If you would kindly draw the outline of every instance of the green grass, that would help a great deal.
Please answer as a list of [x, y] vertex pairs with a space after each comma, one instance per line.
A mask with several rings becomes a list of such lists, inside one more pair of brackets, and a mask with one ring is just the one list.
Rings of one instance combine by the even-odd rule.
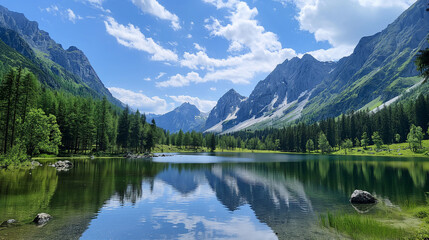
[[411, 234], [403, 229], [390, 226], [381, 222], [376, 220], [370, 216], [356, 214], [332, 213], [328, 212], [328, 213], [319, 215], [319, 221], [321, 226], [334, 229], [338, 232], [346, 235], [354, 239], [403, 239], [411, 236]]
[[[403, 143], [387, 145], [383, 145], [383, 151], [379, 152], [375, 151], [376, 147], [375, 145], [368, 146], [366, 150], [362, 147], [357, 147], [347, 150], [347, 155], [360, 156], [383, 156], [406, 157], [429, 157], [429, 140], [422, 140], [422, 149], [414, 153], [411, 149], [405, 149], [409, 147], [408, 143]], [[345, 150], [339, 150], [331, 153], [331, 154], [336, 155], [345, 155]]]
[[416, 239], [418, 240], [429, 239], [429, 191], [426, 195], [426, 204], [418, 205], [414, 202], [406, 202], [397, 207], [388, 206], [381, 201], [372, 209], [367, 213], [363, 214], [355, 213], [329, 212], [319, 215], [319, 224], [323, 227], [337, 232], [345, 237], [349, 237], [352, 239]]

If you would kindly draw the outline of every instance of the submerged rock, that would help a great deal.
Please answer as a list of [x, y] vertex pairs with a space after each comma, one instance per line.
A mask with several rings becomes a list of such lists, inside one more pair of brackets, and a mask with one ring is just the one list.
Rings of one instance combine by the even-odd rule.
[[377, 202], [377, 199], [368, 192], [367, 191], [359, 190], [355, 190], [352, 194], [350, 200], [351, 203], [354, 204], [372, 204]]
[[41, 213], [37, 214], [37, 215], [33, 221], [35, 223], [39, 225], [43, 225], [45, 224], [52, 219], [52, 216], [46, 213]]
[[18, 222], [18, 221], [14, 219], [10, 219], [6, 221], [5, 221], [0, 224], [0, 227], [7, 227], [14, 226], [12, 225]]
[[73, 163], [69, 162], [71, 161], [66, 160], [64, 161], [59, 161], [49, 166], [55, 167], [58, 171], [67, 171], [73, 167]]
[[42, 164], [40, 162], [36, 161], [31, 161], [31, 164], [33, 167], [42, 166]]

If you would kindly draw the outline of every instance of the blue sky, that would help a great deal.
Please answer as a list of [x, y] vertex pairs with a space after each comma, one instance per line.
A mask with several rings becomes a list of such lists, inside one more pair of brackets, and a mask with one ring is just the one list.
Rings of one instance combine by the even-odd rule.
[[0, 0], [0, 4], [14, 11], [24, 13], [27, 18], [38, 22], [41, 29], [49, 32], [51, 37], [65, 48], [76, 46], [84, 51], [101, 79], [115, 97], [134, 108], [147, 113], [165, 113], [185, 102], [195, 104], [201, 111], [209, 112], [220, 97], [232, 87], [242, 95], [248, 96], [258, 82], [263, 79], [279, 64], [285, 60], [308, 53], [323, 61], [334, 61], [350, 54], [361, 37], [374, 34], [383, 29], [412, 4], [416, 0], [250, 0], [246, 1], [234, 0], [66, 0]]

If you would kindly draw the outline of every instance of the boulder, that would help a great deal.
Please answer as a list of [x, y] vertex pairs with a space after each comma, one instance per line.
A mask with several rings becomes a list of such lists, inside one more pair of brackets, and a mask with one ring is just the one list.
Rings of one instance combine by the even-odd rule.
[[55, 167], [58, 171], [68, 171], [71, 167], [72, 169], [73, 165], [70, 161], [66, 160], [64, 161], [59, 161], [52, 165], [49, 166]]
[[16, 221], [18, 220], [12, 219], [8, 219], [10, 220], [5, 221], [0, 224], [0, 227], [9, 227], [18, 222]]
[[35, 167], [42, 166], [42, 164], [40, 162], [36, 161], [31, 161], [31, 165]]
[[37, 214], [37, 215], [33, 221], [35, 223], [39, 225], [43, 225], [45, 224], [52, 219], [52, 216], [46, 213], [41, 213]]
[[354, 204], [372, 204], [377, 202], [377, 199], [368, 192], [367, 191], [359, 190], [355, 190], [352, 194], [350, 200], [351, 203]]

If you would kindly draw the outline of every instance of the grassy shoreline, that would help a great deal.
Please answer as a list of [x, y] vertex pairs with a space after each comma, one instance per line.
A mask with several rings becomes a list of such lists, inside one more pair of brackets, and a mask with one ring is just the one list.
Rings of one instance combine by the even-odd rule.
[[[345, 156], [355, 156], [378, 157], [382, 156], [386, 157], [407, 158], [421, 158], [425, 160], [429, 160], [429, 140], [423, 140], [422, 145], [423, 149], [418, 152], [413, 152], [408, 148], [408, 144], [404, 143], [385, 145], [382, 151], [375, 151], [375, 145], [369, 145], [366, 150], [362, 147], [356, 147], [349, 149], [346, 151], [343, 149], [334, 151], [324, 155]], [[89, 153], [87, 154], [54, 155], [47, 155], [45, 154], [34, 157], [23, 163], [24, 165], [33, 160], [56, 159], [78, 159], [95, 158], [99, 159], [106, 158], [124, 158], [123, 154], [115, 154], [105, 153], [101, 154], [95, 153]], [[310, 152], [286, 152], [270, 150], [254, 150], [237, 148], [235, 149], [217, 149], [213, 152], [218, 153], [222, 152], [227, 153], [260, 153], [283, 154], [314, 155], [322, 155], [318, 150]], [[171, 146], [163, 145], [157, 145], [154, 149], [153, 154], [166, 153], [187, 153], [210, 152], [210, 149], [202, 147], [200, 148], [183, 148], [170, 145]], [[0, 160], [0, 168], [1, 164], [1, 157]]]
[[327, 212], [323, 214], [319, 214], [319, 222], [320, 226], [334, 232], [342, 235], [347, 238], [356, 239], [412, 239], [421, 240], [429, 238], [429, 202], [421, 206], [388, 206], [380, 201], [376, 206], [367, 213], [359, 213]]

